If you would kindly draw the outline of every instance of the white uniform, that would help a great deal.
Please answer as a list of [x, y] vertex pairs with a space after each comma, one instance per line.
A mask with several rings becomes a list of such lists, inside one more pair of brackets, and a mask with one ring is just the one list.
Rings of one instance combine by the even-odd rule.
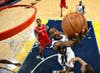
[[[72, 47], [66, 47], [66, 51], [67, 61], [66, 65], [69, 67], [72, 67], [73, 69], [74, 65], [73, 63], [68, 64], [69, 61], [73, 58], [75, 58], [75, 55], [72, 49], [70, 48]], [[65, 35], [60, 35], [64, 37], [63, 38], [59, 40], [54, 40], [53, 38], [52, 43], [52, 48], [54, 44], [59, 41], [68, 41], [68, 40]], [[58, 61], [61, 65], [62, 62], [61, 57], [63, 55], [59, 54], [58, 57]]]
[[76, 7], [76, 11], [82, 14], [84, 14], [83, 5], [79, 6], [78, 4]]

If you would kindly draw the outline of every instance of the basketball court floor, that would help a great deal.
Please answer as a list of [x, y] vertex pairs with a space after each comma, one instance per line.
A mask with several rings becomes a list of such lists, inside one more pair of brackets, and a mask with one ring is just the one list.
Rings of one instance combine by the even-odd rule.
[[[38, 54], [38, 48], [33, 47], [34, 45], [35, 39], [36, 41], [34, 34], [34, 26], [36, 26], [36, 24], [35, 19], [32, 24], [22, 32], [21, 32], [14, 36], [8, 39], [1, 41], [0, 42], [0, 59], [9, 59], [17, 61], [21, 63], [22, 65], [22, 66], [18, 68], [14, 67], [16, 68], [6, 65], [7, 66], [1, 65], [0, 65], [8, 68], [17, 73], [51, 73], [55, 70], [57, 70], [61, 69], [61, 67], [57, 61], [57, 56], [55, 56], [51, 58], [41, 62], [41, 60], [36, 59], [36, 55]], [[100, 1], [98, 0], [93, 0], [89, 1], [87, 0], [83, 0], [83, 4], [84, 4], [86, 8], [86, 12], [85, 16], [88, 22], [88, 24], [91, 29], [89, 33], [88, 32], [88, 37], [84, 38], [81, 42], [81, 43], [73, 47], [74, 51], [76, 56], [80, 56], [82, 58], [94, 67], [95, 71], [95, 73], [99, 73], [100, 71], [100, 35], [99, 30], [100, 32], [100, 15], [99, 13], [100, 9], [99, 4], [100, 6]], [[13, 4], [16, 5], [21, 4], [25, 4], [29, 5], [32, 3], [36, 4], [34, 5], [37, 9], [36, 18], [41, 18], [43, 24], [47, 24], [50, 27], [54, 26], [58, 28], [61, 32], [62, 31], [61, 26], [61, 21], [63, 17], [61, 19], [60, 14], [60, 10], [59, 6], [60, 0], [52, 0], [54, 1], [48, 0], [42, 0], [38, 1], [32, 0], [20, 0]], [[22, 17], [23, 18], [27, 19], [27, 17], [31, 15], [32, 14], [31, 11], [29, 13], [27, 12], [23, 11], [23, 13], [17, 14], [15, 16], [11, 16], [9, 11], [9, 13], [8, 18], [0, 11], [0, 28], [0, 32], [6, 28], [12, 27], [16, 26], [18, 24], [20, 24], [17, 21], [21, 21], [21, 14], [23, 14]], [[79, 0], [67, 0], [68, 9], [64, 9], [64, 10], [63, 14], [66, 15], [67, 13], [75, 11], [75, 7], [77, 3], [78, 5]], [[50, 48], [47, 48], [44, 52], [44, 54], [46, 58], [57, 53]], [[18, 17], [16, 22], [13, 22], [13, 23], [17, 24], [15, 25], [11, 25], [9, 24], [9, 20], [11, 20], [10, 21], [14, 19], [14, 17]], [[75, 73], [80, 73], [80, 71], [78, 71], [80, 66], [77, 64], [75, 64], [75, 70], [74, 68]], [[21, 9], [11, 10], [14, 12], [21, 11]], [[4, 26], [5, 28], [1, 28], [2, 27], [4, 22], [8, 26]], [[10, 17], [12, 18], [9, 19], [9, 16]], [[26, 9], [27, 11], [27, 8]]]

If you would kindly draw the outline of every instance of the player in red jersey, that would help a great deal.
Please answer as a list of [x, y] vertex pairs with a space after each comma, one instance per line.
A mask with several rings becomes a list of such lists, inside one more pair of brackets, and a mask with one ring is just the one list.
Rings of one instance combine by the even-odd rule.
[[68, 9], [68, 6], [66, 4], [66, 0], [60, 0], [60, 3], [61, 13], [60, 13], [62, 18], [63, 15], [62, 13], [63, 9], [64, 8]]
[[51, 43], [47, 32], [47, 28], [46, 25], [41, 24], [41, 19], [37, 19], [36, 22], [37, 22], [37, 26], [35, 28], [35, 34], [40, 45], [39, 55], [38, 58], [43, 59], [42, 52], [43, 54], [44, 48], [47, 46], [45, 45], [50, 45], [50, 43]]

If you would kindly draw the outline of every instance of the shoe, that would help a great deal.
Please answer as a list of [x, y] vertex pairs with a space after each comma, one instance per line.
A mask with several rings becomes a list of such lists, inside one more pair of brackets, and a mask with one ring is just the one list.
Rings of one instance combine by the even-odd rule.
[[44, 57], [39, 58], [42, 60], [44, 60]]
[[44, 57], [42, 57], [39, 55], [35, 58], [39, 59], [44, 60]]
[[41, 58], [39, 54], [38, 56], [35, 57], [38, 59], [40, 59]]

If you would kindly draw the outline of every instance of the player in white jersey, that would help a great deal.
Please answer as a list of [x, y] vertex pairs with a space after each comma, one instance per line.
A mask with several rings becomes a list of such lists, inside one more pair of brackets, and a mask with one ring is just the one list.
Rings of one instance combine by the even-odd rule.
[[70, 72], [71, 72], [74, 66], [73, 62], [69, 64], [67, 63], [73, 58], [75, 58], [75, 55], [72, 49], [71, 50], [71, 46], [73, 46], [76, 42], [77, 41], [68, 40], [68, 38], [64, 35], [63, 35], [54, 27], [50, 29], [49, 32], [52, 38], [52, 45], [53, 49], [57, 51], [59, 53], [58, 58], [58, 62], [62, 65], [65, 70], [67, 65], [67, 71]]
[[85, 14], [85, 7], [82, 3], [82, 2], [81, 0], [77, 6], [76, 4], [76, 11], [82, 14]]

